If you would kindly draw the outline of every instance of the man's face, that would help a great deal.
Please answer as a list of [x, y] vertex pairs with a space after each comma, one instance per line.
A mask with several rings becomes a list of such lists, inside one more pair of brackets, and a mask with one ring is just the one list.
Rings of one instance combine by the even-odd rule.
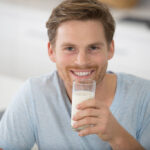
[[113, 42], [109, 45], [107, 44], [106, 39], [104, 34], [104, 30], [102, 24], [98, 21], [93, 20], [83, 21], [71, 20], [73, 21], [68, 21], [63, 23], [58, 27], [55, 45], [53, 48], [53, 46], [49, 44], [49, 54], [52, 61], [56, 63], [57, 68], [59, 75], [62, 79], [64, 82], [66, 86], [72, 86], [72, 84], [73, 80], [78, 79], [92, 79], [96, 80], [97, 84], [101, 83], [106, 73], [107, 65], [109, 59], [112, 58], [113, 54]]

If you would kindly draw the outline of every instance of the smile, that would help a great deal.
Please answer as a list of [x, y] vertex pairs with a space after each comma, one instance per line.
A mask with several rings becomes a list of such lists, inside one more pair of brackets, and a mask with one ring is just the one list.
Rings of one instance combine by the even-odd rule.
[[91, 74], [91, 72], [74, 72], [75, 75], [82, 76], [87, 76]]
[[90, 76], [94, 71], [92, 70], [90, 71], [71, 71], [73, 75], [80, 77]]

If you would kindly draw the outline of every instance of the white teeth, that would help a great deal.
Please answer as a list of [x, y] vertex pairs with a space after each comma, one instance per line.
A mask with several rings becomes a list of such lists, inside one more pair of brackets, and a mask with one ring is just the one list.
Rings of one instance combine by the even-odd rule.
[[86, 76], [90, 74], [92, 72], [74, 72], [75, 75], [82, 76]]

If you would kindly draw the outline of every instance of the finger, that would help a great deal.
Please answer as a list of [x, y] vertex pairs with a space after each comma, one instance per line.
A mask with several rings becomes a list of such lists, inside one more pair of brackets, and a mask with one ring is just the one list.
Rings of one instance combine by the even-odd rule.
[[73, 125], [74, 128], [78, 128], [86, 125], [94, 125], [98, 123], [98, 118], [91, 117], [88, 117], [84, 118], [80, 120], [75, 122]]
[[77, 109], [82, 109], [89, 108], [93, 108], [97, 109], [101, 107], [101, 105], [99, 101], [95, 99], [89, 99], [85, 101], [84, 101], [77, 105]]
[[90, 126], [82, 130], [77, 134], [80, 136], [84, 136], [92, 134], [97, 134], [98, 133], [98, 129], [97, 126]]
[[87, 100], [82, 102], [77, 105], [77, 109], [83, 109], [91, 107], [95, 108], [95, 101], [94, 103], [95, 99], [89, 99]]
[[99, 110], [91, 108], [86, 108], [88, 109], [81, 110], [76, 113], [73, 118], [73, 120], [77, 121], [78, 120], [82, 119], [86, 117], [98, 117], [99, 115]]

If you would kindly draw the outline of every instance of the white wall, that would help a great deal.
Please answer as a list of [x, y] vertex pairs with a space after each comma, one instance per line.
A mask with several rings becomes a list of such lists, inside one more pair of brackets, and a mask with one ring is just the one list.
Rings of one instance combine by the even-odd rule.
[[50, 14], [51, 10], [49, 12], [43, 11], [38, 10], [40, 9], [35, 9], [31, 7], [27, 7], [6, 3], [0, 3], [0, 16], [1, 20], [0, 27], [0, 73], [9, 75], [25, 79], [26, 77], [37, 75], [48, 72], [54, 68], [54, 64], [52, 64], [49, 60], [47, 52], [47, 44], [48, 40], [47, 35], [47, 31], [45, 25], [45, 24]]

